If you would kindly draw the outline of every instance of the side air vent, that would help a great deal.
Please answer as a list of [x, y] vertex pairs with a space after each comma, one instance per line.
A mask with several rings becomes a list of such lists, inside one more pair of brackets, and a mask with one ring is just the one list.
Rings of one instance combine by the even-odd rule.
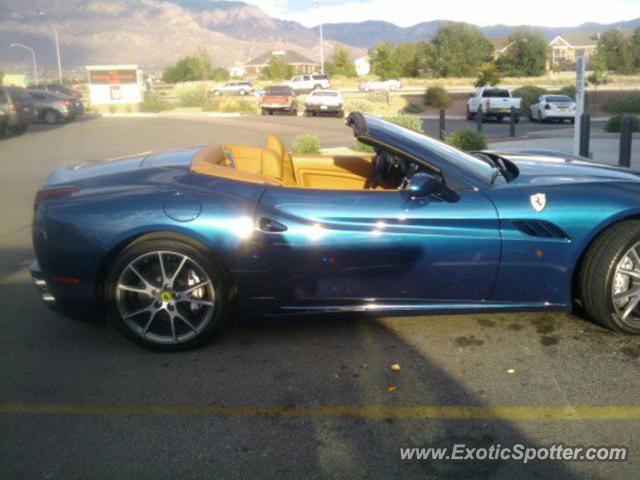
[[516, 228], [525, 234], [530, 236], [542, 238], [547, 238], [568, 239], [569, 237], [565, 232], [555, 225], [547, 221], [529, 220], [516, 220], [512, 222]]

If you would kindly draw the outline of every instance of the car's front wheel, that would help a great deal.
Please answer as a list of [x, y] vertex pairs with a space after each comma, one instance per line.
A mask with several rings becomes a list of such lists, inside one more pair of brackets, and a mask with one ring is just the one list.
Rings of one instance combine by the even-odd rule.
[[622, 222], [608, 229], [594, 241], [585, 257], [580, 274], [580, 283], [581, 297], [584, 307], [591, 317], [607, 328], [618, 331], [633, 334], [640, 334], [640, 221], [632, 220]]
[[109, 316], [124, 335], [143, 347], [160, 351], [173, 351], [189, 349], [204, 344], [219, 328], [223, 322], [227, 308], [227, 276], [223, 268], [219, 265], [200, 247], [171, 235], [161, 235], [135, 241], [123, 250], [109, 269], [105, 284], [105, 297]]

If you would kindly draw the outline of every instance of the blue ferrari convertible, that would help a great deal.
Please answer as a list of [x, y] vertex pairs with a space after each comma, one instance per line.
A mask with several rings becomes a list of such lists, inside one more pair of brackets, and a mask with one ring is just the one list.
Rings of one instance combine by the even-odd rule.
[[33, 235], [36, 257], [31, 272], [45, 302], [66, 316], [87, 320], [109, 318], [129, 338], [143, 346], [159, 350], [178, 350], [202, 344], [228, 319], [236, 316], [355, 312], [395, 315], [562, 309], [579, 308], [605, 327], [628, 333], [640, 333], [640, 177], [632, 171], [542, 152], [463, 152], [428, 137], [357, 111], [346, 119], [358, 141], [371, 147], [371, 153], [310, 155], [288, 153], [280, 138], [270, 134], [264, 148], [225, 144], [110, 161], [86, 163], [53, 171], [35, 199]]

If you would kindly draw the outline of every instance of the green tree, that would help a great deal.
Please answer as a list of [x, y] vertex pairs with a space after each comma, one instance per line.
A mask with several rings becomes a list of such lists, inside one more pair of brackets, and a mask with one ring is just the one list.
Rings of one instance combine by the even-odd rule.
[[438, 32], [432, 41], [434, 55], [431, 63], [432, 69], [437, 75], [445, 77], [468, 77], [473, 76], [477, 73], [479, 66], [483, 63], [491, 61], [493, 57], [493, 46], [479, 28], [471, 25], [460, 23], [452, 23], [440, 28]]
[[[594, 55], [590, 61], [593, 71], [587, 78], [588, 83], [594, 86], [593, 98], [592, 99], [593, 104], [592, 107], [596, 107], [598, 103], [597, 89], [601, 85], [606, 85], [609, 81], [607, 74], [606, 64], [601, 55]], [[591, 101], [590, 95], [586, 97]]]
[[640, 70], [640, 27], [635, 29], [632, 36], [630, 41], [631, 55], [632, 57], [634, 70]]
[[195, 55], [185, 57], [178, 61], [175, 65], [167, 67], [164, 71], [162, 77], [163, 81], [169, 83], [173, 83], [189, 81], [214, 80], [224, 80], [228, 79], [228, 72], [222, 68], [214, 68], [211, 63], [210, 58], [206, 49], [199, 49]]
[[394, 54], [394, 46], [388, 43], [383, 43], [374, 48], [370, 55], [371, 69], [373, 73], [380, 77], [381, 80], [386, 80], [400, 77], [400, 70], [398, 60]]
[[420, 59], [421, 47], [419, 43], [401, 43], [394, 49], [393, 54], [395, 56], [398, 66], [398, 72], [400, 77], [418, 77], [420, 70]]
[[548, 48], [547, 41], [541, 33], [535, 30], [528, 28], [519, 28], [513, 32], [509, 39], [510, 44], [505, 54], [500, 57], [498, 61], [498, 68], [503, 74], [513, 76], [537, 76], [545, 74], [548, 55]]
[[325, 64], [325, 71], [331, 76], [340, 75], [351, 78], [356, 76], [356, 71], [354, 62], [348, 50], [343, 47], [337, 47], [331, 56]]
[[263, 78], [270, 80], [278, 81], [289, 78], [293, 76], [295, 72], [294, 68], [289, 64], [286, 61], [281, 55], [275, 55], [270, 58], [269, 64], [263, 71]]
[[481, 65], [474, 85], [477, 87], [492, 86], [496, 85], [500, 82], [501, 78], [497, 69], [495, 63], [486, 63]]
[[626, 38], [620, 29], [611, 29], [602, 33], [597, 44], [597, 54], [603, 61], [606, 69], [617, 73], [626, 74], [633, 72], [634, 66], [632, 47], [630, 39]]

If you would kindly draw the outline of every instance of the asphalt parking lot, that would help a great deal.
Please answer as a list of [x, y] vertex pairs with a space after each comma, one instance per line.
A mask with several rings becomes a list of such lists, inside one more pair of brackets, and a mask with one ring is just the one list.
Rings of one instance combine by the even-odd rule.
[[[33, 197], [46, 176], [56, 165], [220, 141], [261, 145], [270, 131], [281, 135], [289, 143], [300, 133], [315, 132], [326, 146], [352, 145], [352, 136], [339, 119], [273, 117], [187, 118], [87, 118], [59, 127], [35, 126], [25, 135], [0, 140], [0, 366], [0, 478], [111, 478], [463, 478], [638, 478], [640, 447], [636, 440], [640, 424], [640, 339], [611, 333], [573, 314], [508, 314], [369, 319], [360, 317], [248, 320], [227, 329], [211, 344], [197, 351], [166, 355], [144, 351], [119, 336], [112, 328], [81, 324], [57, 317], [42, 304], [27, 271], [32, 257], [30, 230]], [[537, 447], [555, 444], [590, 446], [628, 446], [628, 462], [533, 462], [526, 465], [513, 461], [406, 461], [400, 459], [400, 447], [485, 447], [494, 444]], [[525, 121], [520, 128], [540, 128]]]

